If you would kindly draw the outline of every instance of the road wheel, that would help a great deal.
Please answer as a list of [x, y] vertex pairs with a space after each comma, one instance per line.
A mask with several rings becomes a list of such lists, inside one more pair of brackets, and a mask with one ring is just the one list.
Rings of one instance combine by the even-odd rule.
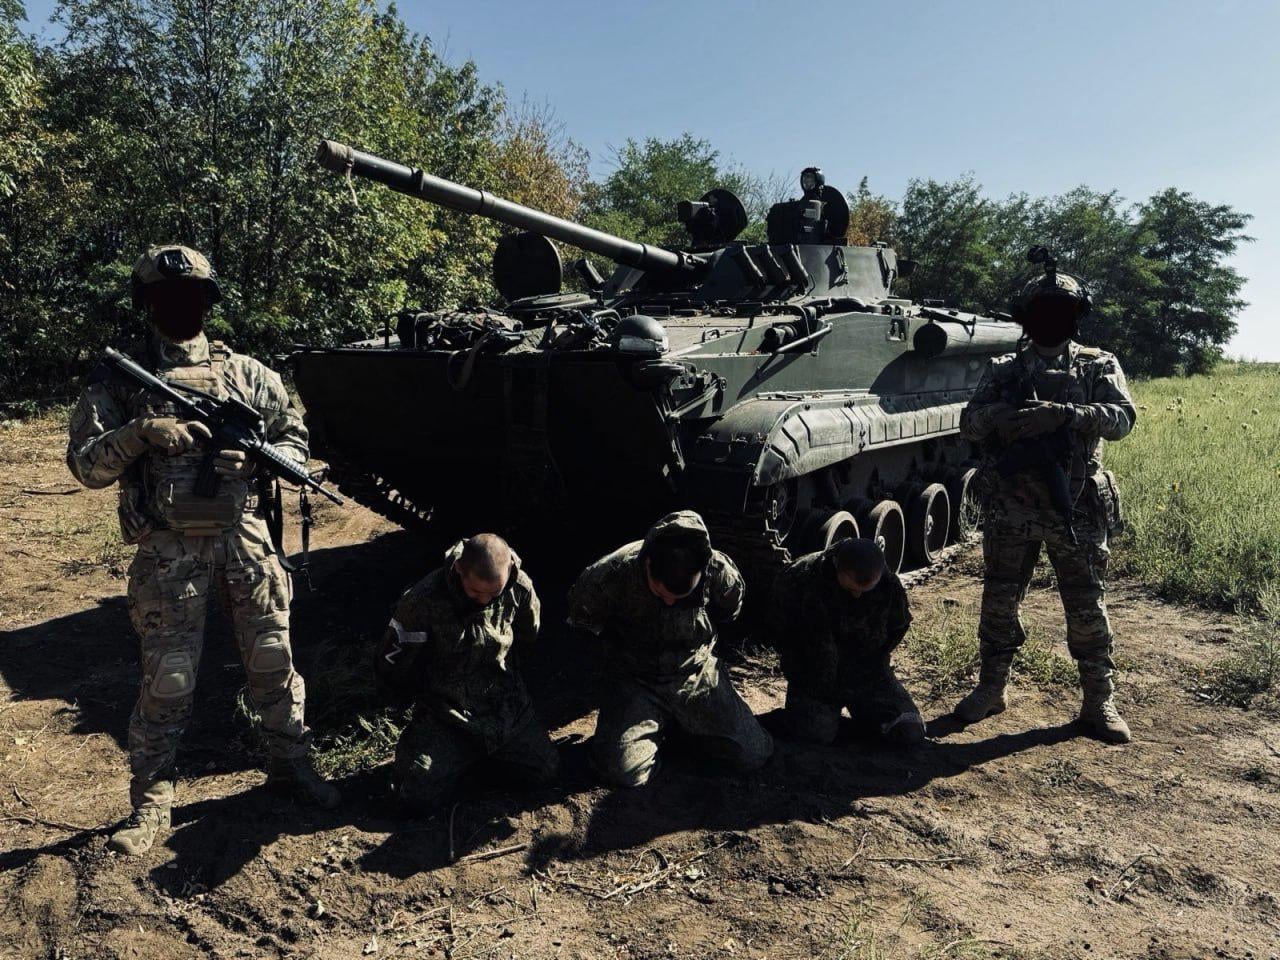
[[915, 494], [908, 502], [906, 529], [907, 556], [914, 565], [927, 566], [935, 562], [948, 541], [950, 530], [950, 504], [946, 488], [941, 483], [934, 483]]
[[834, 543], [847, 538], [858, 538], [860, 529], [852, 514], [843, 510], [836, 511], [823, 509], [818, 509], [810, 513], [797, 545], [802, 554], [825, 550]]
[[880, 547], [885, 557], [886, 567], [892, 572], [897, 573], [902, 566], [905, 529], [904, 515], [901, 508], [894, 500], [882, 500], [869, 510], [860, 526], [864, 536], [875, 541]]
[[950, 536], [950, 541], [954, 543], [970, 542], [976, 538], [980, 532], [982, 524], [981, 508], [974, 486], [977, 468], [971, 466], [957, 468], [948, 480], [947, 489], [952, 509]]

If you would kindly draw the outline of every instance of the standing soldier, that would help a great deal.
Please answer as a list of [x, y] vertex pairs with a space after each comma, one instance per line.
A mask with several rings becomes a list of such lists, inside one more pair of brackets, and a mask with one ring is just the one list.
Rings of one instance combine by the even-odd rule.
[[731, 623], [741, 612], [746, 585], [731, 558], [711, 547], [709, 533], [700, 515], [684, 510], [662, 517], [642, 540], [627, 544], [588, 567], [579, 577], [569, 596], [570, 624], [602, 637], [610, 681], [592, 742], [593, 760], [603, 777], [623, 787], [647, 784], [657, 768], [663, 731], [671, 724], [691, 735], [708, 755], [741, 771], [763, 767], [773, 752], [773, 741], [734, 688], [714, 651], [717, 624]]
[[521, 568], [520, 558], [501, 537], [485, 532], [455, 545], [446, 555], [447, 562], [406, 591], [397, 604], [374, 666], [382, 689], [414, 707], [414, 717], [397, 742], [396, 763], [399, 797], [413, 812], [431, 815], [454, 793], [466, 772], [480, 765], [499, 767], [528, 785], [546, 785], [558, 776], [559, 759], [545, 729], [537, 720], [519, 668], [519, 655], [534, 643], [540, 627], [540, 605], [532, 581]]
[[[294, 668], [289, 635], [290, 583], [276, 555], [264, 516], [272, 489], [268, 478], [254, 478], [254, 465], [241, 451], [217, 451], [213, 463], [221, 479], [216, 497], [199, 497], [192, 491], [211, 432], [203, 423], [179, 420], [165, 403], [116, 379], [102, 366], [90, 376], [71, 418], [67, 463], [74, 476], [88, 488], [102, 488], [119, 482], [118, 514], [125, 542], [139, 546], [128, 575], [128, 605], [141, 645], [142, 686], [128, 726], [133, 814], [111, 837], [110, 848], [133, 856], [146, 852], [170, 822], [176, 748], [191, 714], [209, 596], [215, 590], [229, 612], [253, 703], [260, 716], [270, 756], [269, 781], [288, 787], [300, 799], [327, 808], [338, 805], [338, 791], [317, 775], [308, 756], [310, 735], [304, 721], [304, 682]], [[268, 441], [303, 464], [307, 457], [307, 433], [278, 375], [258, 362], [205, 338], [204, 318], [220, 296], [213, 269], [201, 253], [182, 246], [151, 247], [137, 262], [132, 273], [133, 306], [146, 311], [151, 335], [128, 352], [164, 381], [247, 402], [263, 416]]]
[[984, 444], [984, 587], [979, 630], [981, 670], [978, 686], [954, 708], [958, 718], [969, 724], [1006, 709], [1006, 686], [1013, 656], [1026, 637], [1018, 614], [1043, 543], [1055, 571], [1066, 615], [1068, 647], [1078, 666], [1084, 697], [1078, 721], [1101, 740], [1128, 743], [1131, 734], [1113, 701], [1113, 638], [1104, 602], [1108, 535], [1120, 529], [1121, 510], [1113, 475], [1101, 469], [1103, 440], [1121, 440], [1132, 430], [1136, 415], [1121, 368], [1114, 355], [1072, 341], [1091, 305], [1090, 294], [1078, 279], [1056, 271], [1056, 261], [1040, 246], [1028, 258], [1045, 265], [1045, 275], [1029, 282], [1014, 303], [1014, 313], [1029, 341], [1018, 352], [993, 359], [961, 418], [962, 435]]
[[911, 619], [906, 592], [897, 575], [886, 568], [883, 553], [874, 541], [852, 538], [839, 541], [824, 551], [799, 557], [775, 580], [771, 630], [788, 683], [785, 710], [789, 732], [797, 738], [827, 745], [835, 739], [842, 709], [847, 707], [856, 726], [891, 743], [908, 747], [926, 740], [926, 726], [911, 696], [894, 673], [891, 656], [908, 631]]

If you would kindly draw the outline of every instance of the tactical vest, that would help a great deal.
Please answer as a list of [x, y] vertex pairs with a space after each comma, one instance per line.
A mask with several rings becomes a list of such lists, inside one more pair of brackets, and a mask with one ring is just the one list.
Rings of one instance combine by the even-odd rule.
[[[249, 480], [221, 477], [217, 495], [211, 498], [194, 494], [195, 483], [208, 449], [199, 447], [185, 453], [169, 457], [158, 451], [149, 452], [140, 459], [125, 495], [129, 496], [153, 529], [170, 529], [192, 536], [210, 536], [236, 528], [247, 511], [257, 508], [257, 501]], [[194, 388], [224, 400], [229, 394], [224, 366], [232, 353], [222, 342], [212, 341], [209, 345], [210, 360], [201, 363], [153, 371], [157, 377], [169, 383]], [[182, 417], [173, 405], [144, 391], [132, 396], [130, 413], [132, 417]]]
[[[1026, 371], [1021, 353], [997, 377], [996, 383], [1002, 398], [1008, 401], [1010, 391], [1024, 390], [1029, 383], [1034, 387], [1036, 399], [1062, 403], [1082, 404], [1092, 402], [1086, 387], [1086, 366], [1102, 356], [1102, 351], [1096, 347], [1077, 346], [1074, 357], [1064, 369], [1046, 369], [1033, 372]], [[1092, 485], [1099, 488], [1108, 481], [1099, 466], [1091, 465], [1086, 440], [1073, 436], [1069, 461], [1065, 459], [1061, 465], [1067, 471], [1072, 501], [1077, 503]], [[982, 446], [989, 460], [997, 459], [1003, 447], [994, 433]], [[996, 481], [993, 470], [981, 479], [982, 493], [988, 495], [993, 492]], [[1038, 480], [1024, 478], [1023, 483], [1039, 484]]]

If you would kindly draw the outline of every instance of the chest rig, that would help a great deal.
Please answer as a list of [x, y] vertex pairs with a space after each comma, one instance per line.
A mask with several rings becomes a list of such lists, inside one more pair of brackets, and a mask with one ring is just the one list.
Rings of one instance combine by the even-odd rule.
[[[193, 490], [207, 451], [203, 446], [184, 453], [169, 457], [159, 452], [148, 452], [136, 465], [134, 503], [153, 529], [169, 529], [193, 536], [211, 536], [235, 529], [247, 511], [257, 508], [257, 500], [248, 480], [223, 477], [215, 497], [197, 496]], [[223, 400], [233, 393], [228, 384], [226, 364], [231, 352], [222, 342], [209, 343], [209, 360], [164, 369], [152, 364], [155, 375], [166, 382], [202, 391]], [[140, 391], [130, 399], [131, 417], [181, 417], [173, 405]]]

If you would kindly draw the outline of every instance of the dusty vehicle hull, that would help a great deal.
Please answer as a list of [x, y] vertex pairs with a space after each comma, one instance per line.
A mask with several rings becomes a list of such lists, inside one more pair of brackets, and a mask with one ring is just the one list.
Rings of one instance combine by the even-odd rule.
[[668, 326], [694, 342], [674, 348], [663, 360], [686, 363], [719, 381], [704, 401], [676, 414], [618, 359], [605, 351], [519, 352], [479, 356], [463, 384], [458, 373], [466, 359], [457, 353], [382, 346], [305, 350], [294, 357], [296, 379], [320, 455], [330, 460], [341, 488], [409, 526], [431, 522], [444, 537], [490, 527], [545, 536], [548, 530], [572, 531], [572, 548], [562, 539], [559, 547], [572, 557], [587, 556], [636, 535], [665, 510], [687, 506], [705, 513], [730, 550], [759, 579], [791, 555], [818, 548], [837, 532], [820, 528], [839, 510], [861, 529], [874, 505], [889, 499], [904, 505], [900, 532], [888, 531], [893, 563], [922, 560], [911, 547], [908, 515], [912, 491], [939, 482], [953, 491], [977, 453], [958, 433], [959, 414], [990, 355], [1009, 349], [1017, 333], [1006, 323], [988, 350], [925, 358], [911, 348], [911, 321], [887, 316], [862, 312], [824, 316], [832, 331], [811, 346], [776, 358], [751, 352], [760, 329], [721, 317], [684, 318]]
[[[959, 415], [990, 357], [1015, 349], [1018, 325], [893, 296], [893, 283], [910, 266], [885, 245], [847, 246], [848, 207], [842, 195], [813, 175], [802, 179], [805, 197], [773, 205], [766, 242], [737, 241], [747, 216], [733, 194], [717, 189], [679, 208], [692, 240], [689, 250], [658, 249], [601, 233], [330, 141], [322, 141], [318, 160], [334, 172], [370, 179], [414, 197], [535, 231], [505, 236], [495, 256], [495, 284], [508, 300], [502, 308], [461, 313], [403, 313], [387, 338], [349, 347], [301, 349], [293, 366], [318, 455], [330, 460], [341, 489], [403, 524], [453, 536], [491, 528], [510, 534], [531, 563], [541, 556], [570, 566], [641, 534], [663, 511], [686, 506], [704, 513], [717, 540], [758, 584], [767, 581], [787, 559], [858, 533], [880, 541], [891, 567], [928, 566], [977, 527], [971, 486], [978, 452], [958, 435]], [[620, 263], [607, 281], [582, 261], [575, 268], [591, 292], [560, 294], [561, 260], [551, 237]]]

